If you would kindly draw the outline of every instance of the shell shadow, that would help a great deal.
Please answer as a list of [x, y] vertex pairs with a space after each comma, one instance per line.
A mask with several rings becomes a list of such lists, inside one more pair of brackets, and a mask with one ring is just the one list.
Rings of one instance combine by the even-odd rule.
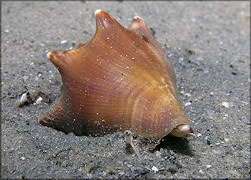
[[187, 139], [183, 138], [176, 137], [172, 136], [165, 136], [155, 148], [154, 151], [159, 150], [160, 150], [160, 148], [171, 150], [175, 151], [174, 152], [190, 156], [194, 156], [193, 152], [189, 144], [189, 141]]

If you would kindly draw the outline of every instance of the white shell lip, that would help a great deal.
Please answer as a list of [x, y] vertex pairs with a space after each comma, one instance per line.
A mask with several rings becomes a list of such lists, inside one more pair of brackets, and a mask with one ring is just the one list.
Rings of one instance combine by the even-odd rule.
[[104, 10], [101, 9], [96, 9], [94, 13], [95, 16], [97, 16], [97, 14], [98, 14], [102, 11]]
[[197, 136], [193, 133], [189, 133], [190, 136], [192, 137], [193, 135], [193, 137]]
[[139, 16], [134, 16], [133, 20], [134, 19], [143, 19]]
[[185, 132], [190, 130], [191, 127], [188, 125], [184, 125], [180, 126], [180, 131], [181, 131]]
[[50, 58], [50, 56], [52, 52], [48, 52], [46, 55], [49, 60]]

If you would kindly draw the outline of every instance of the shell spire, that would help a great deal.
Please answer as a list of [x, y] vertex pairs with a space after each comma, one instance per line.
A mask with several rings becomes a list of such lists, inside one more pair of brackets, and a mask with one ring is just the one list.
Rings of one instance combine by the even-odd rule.
[[106, 31], [114, 31], [114, 29], [119, 30], [119, 29], [124, 30], [125, 28], [121, 25], [112, 17], [107, 13], [104, 11], [100, 9], [97, 9], [94, 13], [94, 14], [96, 21], [96, 32], [99, 33], [99, 31], [105, 30]]
[[176, 91], [176, 83], [174, 70], [164, 50], [151, 34], [144, 22], [140, 17], [134, 17], [131, 25], [128, 29], [119, 24], [116, 20], [103, 10], [97, 9], [94, 14], [96, 21], [96, 33], [92, 39], [74, 50], [62, 51], [54, 51], [48, 54], [49, 59], [58, 69], [62, 78], [64, 89], [60, 98], [52, 110], [39, 119], [39, 123], [66, 132], [73, 132], [77, 135], [101, 135], [121, 131], [130, 130], [135, 134], [147, 137], [159, 139], [169, 134], [180, 137], [185, 137], [194, 135], [191, 126], [184, 113], [180, 105]]

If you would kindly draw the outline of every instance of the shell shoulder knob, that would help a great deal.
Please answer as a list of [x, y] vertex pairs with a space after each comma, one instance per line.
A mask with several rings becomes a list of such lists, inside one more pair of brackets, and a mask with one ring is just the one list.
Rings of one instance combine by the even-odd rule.
[[119, 24], [116, 20], [103, 10], [95, 10], [96, 28], [96, 33], [92, 39], [74, 50], [62, 51], [54, 51], [49, 53], [48, 57], [60, 72], [63, 83], [64, 89], [61, 96], [50, 112], [49, 112], [39, 119], [39, 123], [68, 133], [73, 132], [77, 135], [102, 135], [119, 131], [131, 130], [134, 134], [157, 139], [161, 138], [169, 134], [180, 137], [185, 137], [193, 135], [193, 130], [179, 103], [176, 91], [176, 79], [174, 71], [166, 53], [158, 42], [153, 37], [144, 22], [140, 17], [134, 17], [130, 27], [126, 28]]

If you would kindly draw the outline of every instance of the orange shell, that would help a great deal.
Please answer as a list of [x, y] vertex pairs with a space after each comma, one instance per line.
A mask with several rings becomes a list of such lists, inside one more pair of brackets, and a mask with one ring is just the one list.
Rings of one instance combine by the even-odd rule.
[[[51, 52], [48, 56], [51, 61], [58, 69], [63, 80], [64, 90], [60, 98], [52, 110], [39, 120], [40, 124], [55, 128], [67, 132], [73, 132], [77, 135], [102, 135], [119, 131], [130, 130], [134, 133], [143, 136], [153, 138], [161, 138], [170, 133], [176, 136], [185, 137], [193, 134], [190, 124], [185, 116], [179, 103], [176, 91], [175, 73], [168, 57], [161, 46], [154, 38], [149, 31], [144, 22], [140, 17], [135, 16], [129, 29], [125, 28], [107, 13], [101, 10], [96, 10], [95, 15], [97, 28], [95, 36], [89, 41], [74, 50]], [[189, 128], [182, 132], [178, 127], [183, 127], [184, 125]]]

